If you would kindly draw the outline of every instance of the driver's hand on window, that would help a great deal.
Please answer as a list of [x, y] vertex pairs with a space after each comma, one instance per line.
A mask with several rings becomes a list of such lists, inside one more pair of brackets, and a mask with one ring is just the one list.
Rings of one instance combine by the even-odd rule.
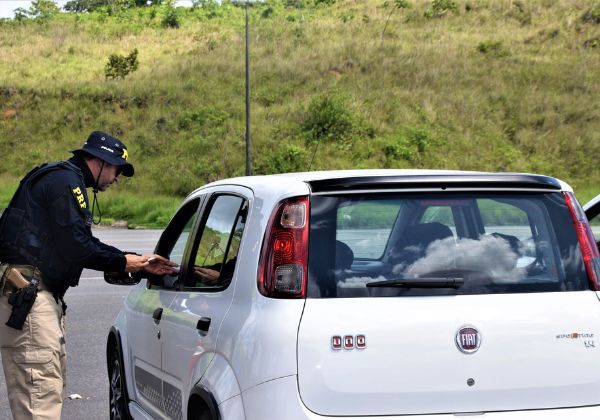
[[194, 266], [194, 275], [199, 279], [206, 285], [210, 285], [211, 286], [217, 284], [220, 275], [219, 271], [213, 269], [205, 268], [198, 266]]

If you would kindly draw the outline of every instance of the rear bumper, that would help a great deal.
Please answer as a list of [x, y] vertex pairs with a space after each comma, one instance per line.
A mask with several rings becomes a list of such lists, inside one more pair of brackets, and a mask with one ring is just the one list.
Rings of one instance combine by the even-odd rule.
[[[243, 408], [246, 420], [267, 420], [271, 419], [304, 420], [332, 419], [332, 417], [319, 415], [309, 410], [304, 404], [300, 398], [298, 391], [297, 377], [295, 375], [274, 380], [261, 384], [242, 392]], [[393, 419], [412, 420], [553, 420], [581, 420], [600, 419], [600, 405], [588, 407], [518, 411], [493, 412], [489, 413], [466, 413], [426, 415], [380, 416], [336, 416], [335, 419], [376, 420], [389, 420]]]

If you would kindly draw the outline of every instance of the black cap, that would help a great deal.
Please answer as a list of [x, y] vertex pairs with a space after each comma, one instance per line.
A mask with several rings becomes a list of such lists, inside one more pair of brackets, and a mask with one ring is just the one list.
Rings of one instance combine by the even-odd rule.
[[122, 175], [129, 177], [134, 176], [134, 170], [133, 165], [127, 162], [128, 156], [127, 148], [119, 139], [100, 131], [93, 131], [90, 135], [82, 148], [71, 151], [74, 154], [84, 153], [98, 158], [110, 164], [120, 168]]

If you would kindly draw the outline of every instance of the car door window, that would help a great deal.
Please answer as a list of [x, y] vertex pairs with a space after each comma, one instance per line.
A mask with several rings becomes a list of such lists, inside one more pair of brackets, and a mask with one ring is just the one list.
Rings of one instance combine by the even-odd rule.
[[204, 214], [208, 213], [198, 235], [198, 239], [193, 251], [189, 269], [185, 281], [185, 287], [204, 288], [210, 290], [222, 290], [228, 286], [233, 276], [242, 235], [245, 223], [246, 202], [242, 197], [231, 195], [218, 195], [211, 199]]
[[[179, 265], [181, 265], [183, 261], [187, 243], [190, 237], [197, 214], [200, 199], [194, 199], [182, 207], [173, 218], [171, 222], [162, 235], [157, 248], [157, 253], [168, 258]], [[151, 285], [172, 288], [177, 286], [179, 277], [179, 272], [175, 274], [151, 278]]]

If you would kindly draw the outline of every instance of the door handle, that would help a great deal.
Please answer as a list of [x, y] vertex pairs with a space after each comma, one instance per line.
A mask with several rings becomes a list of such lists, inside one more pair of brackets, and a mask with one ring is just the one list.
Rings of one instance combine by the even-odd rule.
[[160, 321], [162, 316], [163, 310], [163, 308], [158, 308], [154, 310], [152, 317], [154, 318], [154, 321], [157, 325]]
[[197, 329], [202, 333], [207, 333], [209, 329], [211, 321], [211, 318], [207, 317], [202, 317], [198, 320], [197, 325]]

